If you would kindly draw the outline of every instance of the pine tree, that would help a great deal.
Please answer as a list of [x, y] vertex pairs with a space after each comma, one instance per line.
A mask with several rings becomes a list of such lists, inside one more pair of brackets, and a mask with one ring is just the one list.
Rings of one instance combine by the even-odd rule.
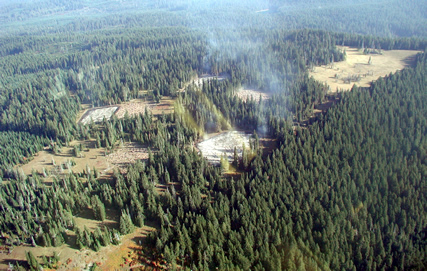
[[97, 195], [96, 194], [93, 198], [92, 196], [92, 208], [94, 215], [95, 219], [102, 221], [104, 221], [106, 218], [105, 206], [104, 205], [101, 201]]
[[29, 252], [26, 252], [26, 256], [27, 262], [30, 267], [30, 270], [39, 270], [41, 267], [37, 260], [31, 251], [27, 251]]
[[133, 232], [134, 230], [134, 226], [131, 218], [128, 212], [122, 210], [122, 213], [120, 219], [120, 233], [123, 235], [125, 235]]
[[229, 164], [228, 159], [226, 154], [224, 154], [226, 153], [222, 154], [220, 158], [220, 162], [221, 172], [224, 173], [228, 171], [229, 169]]
[[233, 163], [232, 163], [235, 168], [239, 167], [238, 166], [239, 158], [237, 150], [237, 149], [236, 145], [234, 148], [233, 157]]

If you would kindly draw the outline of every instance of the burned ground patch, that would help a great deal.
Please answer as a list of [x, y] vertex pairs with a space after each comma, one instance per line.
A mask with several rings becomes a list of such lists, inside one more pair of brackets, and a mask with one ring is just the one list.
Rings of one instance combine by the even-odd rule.
[[197, 144], [197, 148], [201, 151], [202, 155], [210, 162], [217, 165], [220, 163], [221, 156], [225, 156], [228, 158], [229, 162], [233, 162], [234, 151], [235, 147], [240, 158], [241, 158], [244, 147], [248, 149], [250, 145], [249, 141], [250, 135], [243, 132], [237, 131], [228, 131], [213, 136]]

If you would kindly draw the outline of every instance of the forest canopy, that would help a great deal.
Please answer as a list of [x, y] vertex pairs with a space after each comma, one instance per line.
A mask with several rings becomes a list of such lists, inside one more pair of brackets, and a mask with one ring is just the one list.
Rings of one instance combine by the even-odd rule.
[[[122, 237], [147, 224], [156, 225], [144, 244], [150, 254], [170, 269], [210, 270], [215, 269], [271, 270], [324, 269], [341, 270], [422, 270], [426, 268], [427, 201], [425, 187], [427, 176], [427, 60], [424, 52], [415, 56], [413, 66], [379, 79], [366, 88], [354, 87], [348, 92], [329, 93], [327, 85], [310, 77], [308, 71], [314, 67], [346, 60], [346, 53], [336, 45], [355, 47], [366, 54], [383, 50], [417, 50], [423, 52], [426, 48], [426, 6], [416, 1], [257, 1], [168, 1], [3, 1], [0, 6], [0, 227], [2, 244], [11, 248], [16, 245], [59, 247], [66, 243], [76, 248], [98, 251], [104, 246], [118, 245]], [[138, 143], [148, 150], [147, 157], [101, 178], [100, 170], [88, 167], [82, 172], [72, 172], [72, 162], [56, 165], [59, 175], [45, 170], [26, 175], [18, 165], [30, 161], [41, 149], [57, 155], [74, 140], [92, 140], [95, 147], [112, 153], [126, 142]], [[229, 163], [222, 156], [220, 166], [209, 163], [195, 147], [205, 134], [222, 132], [231, 128], [252, 133], [249, 145]], [[83, 124], [77, 120], [81, 107], [94, 108], [123, 104], [139, 98], [159, 104], [165, 96], [173, 102], [173, 112], [154, 115], [150, 111]], [[91, 210], [94, 220], [105, 221], [109, 210], [119, 213], [115, 227], [80, 228], [75, 221], [80, 212]], [[243, 86], [255, 89], [269, 97], [241, 99], [236, 94]], [[27, 253], [27, 263], [15, 261], [16, 268], [38, 269], [40, 264], [32, 253]], [[260, 136], [274, 142], [274, 147], [263, 151]], [[332, 107], [314, 116], [314, 108], [327, 102]], [[73, 152], [76, 157], [85, 150], [75, 144]]]

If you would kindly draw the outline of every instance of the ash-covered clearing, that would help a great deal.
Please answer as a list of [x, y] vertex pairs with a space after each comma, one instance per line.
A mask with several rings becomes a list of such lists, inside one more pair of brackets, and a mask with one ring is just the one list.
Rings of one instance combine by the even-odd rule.
[[212, 137], [199, 143], [197, 146], [203, 155], [210, 163], [215, 164], [219, 164], [221, 156], [225, 154], [230, 162], [234, 161], [233, 160], [234, 154], [234, 148], [236, 147], [237, 152], [240, 158], [241, 158], [243, 150], [243, 145], [248, 149], [250, 145], [249, 140], [251, 135], [240, 131], [228, 131]]
[[89, 111], [84, 115], [80, 121], [83, 125], [89, 124], [93, 119], [93, 122], [101, 122], [104, 118], [108, 121], [118, 108], [119, 107], [115, 106], [113, 107], [109, 107], [94, 109]]
[[202, 86], [204, 82], [206, 82], [210, 80], [215, 80], [222, 81], [228, 79], [228, 75], [221, 75], [217, 76], [209, 75], [204, 75], [194, 80], [194, 82], [196, 85], [196, 86], [200, 87]]

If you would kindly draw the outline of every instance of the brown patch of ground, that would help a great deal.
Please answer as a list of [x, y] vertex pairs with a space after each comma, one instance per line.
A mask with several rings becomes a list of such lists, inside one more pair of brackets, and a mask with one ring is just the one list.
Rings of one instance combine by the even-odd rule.
[[129, 117], [145, 113], [146, 108], [151, 110], [155, 105], [156, 104], [152, 102], [148, 102], [143, 99], [135, 99], [128, 102], [123, 103], [119, 105], [118, 104], [119, 108], [116, 112], [116, 116], [119, 118], [124, 118], [126, 112], [128, 113]]
[[244, 101], [250, 100], [251, 98], [256, 101], [257, 101], [261, 100], [260, 99], [261, 96], [262, 100], [266, 100], [270, 98], [270, 96], [269, 94], [256, 89], [250, 88], [240, 88], [236, 93], [236, 95]]
[[[94, 148], [95, 142], [94, 140], [86, 140], [84, 141], [74, 141], [70, 142], [69, 146], [66, 146], [61, 149], [61, 153], [55, 154], [51, 151], [47, 149], [35, 154], [34, 158], [26, 164], [19, 166], [27, 175], [31, 174], [33, 169], [38, 173], [42, 174], [44, 168], [53, 174], [51, 175], [57, 175], [68, 172], [67, 166], [63, 166], [63, 170], [58, 169], [60, 165], [64, 165], [69, 161], [73, 160], [77, 165], [71, 167], [72, 172], [82, 172], [88, 168], [96, 168], [101, 174], [105, 174], [114, 167], [107, 161], [104, 148]], [[83, 146], [83, 151], [80, 152], [80, 157], [75, 157], [73, 154], [73, 146], [80, 144]], [[54, 160], [55, 166], [53, 163]]]
[[175, 99], [172, 98], [167, 96], [165, 96], [159, 101], [161, 102], [154, 105], [151, 109], [152, 114], [155, 116], [162, 115], [163, 113], [168, 114], [170, 114], [174, 112], [174, 105]]
[[[95, 140], [87, 140], [85, 141], [74, 141], [70, 143], [68, 147], [64, 147], [61, 149], [61, 153], [55, 154], [51, 151], [46, 149], [36, 154], [33, 159], [26, 164], [19, 166], [27, 176], [28, 175], [32, 174], [33, 168], [38, 175], [43, 175], [43, 168], [47, 172], [49, 176], [57, 176], [68, 173], [67, 165], [69, 161], [74, 161], [76, 164], [70, 167], [70, 170], [76, 173], [86, 171], [88, 167], [92, 170], [95, 168], [100, 174], [101, 177], [112, 173], [114, 168], [119, 168], [121, 172], [125, 172], [128, 164], [134, 163], [138, 160], [143, 160], [148, 159], [148, 150], [138, 143], [132, 142], [127, 142], [122, 145], [117, 147], [113, 152], [109, 153], [103, 148], [94, 148], [95, 144]], [[77, 145], [82, 144], [83, 148], [79, 157], [73, 156], [73, 146]], [[61, 170], [61, 164], [63, 169]]]
[[[345, 61], [336, 62], [331, 65], [326, 65], [319, 67], [315, 67], [310, 73], [315, 79], [321, 82], [325, 82], [330, 87], [330, 91], [334, 92], [338, 90], [350, 90], [353, 86], [355, 84], [361, 87], [368, 87], [372, 81], [409, 66], [413, 63], [414, 56], [421, 51], [405, 50], [382, 50], [380, 54], [363, 54], [359, 49], [343, 46], [338, 46], [341, 50], [345, 50], [347, 56]], [[360, 77], [359, 82], [348, 82], [349, 77]], [[371, 57], [371, 64], [368, 63]]]
[[114, 152], [106, 156], [106, 160], [108, 163], [119, 167], [121, 172], [125, 174], [127, 165], [134, 163], [138, 160], [144, 160], [148, 159], [148, 149], [141, 146], [143, 145], [133, 142], [123, 143], [123, 147], [121, 147]]
[[[152, 112], [153, 115], [160, 115], [164, 112], [166, 114], [174, 113], [173, 109], [174, 99], [168, 96], [163, 96], [159, 103], [155, 103], [153, 100], [141, 98], [134, 99], [120, 104], [106, 106], [93, 109], [88, 104], [82, 105], [82, 110], [78, 113], [77, 122], [81, 122], [84, 124], [90, 123], [88, 116], [94, 115], [94, 121], [98, 122], [102, 121], [102, 116], [103, 110], [110, 110], [105, 112], [110, 112], [112, 108], [118, 108], [114, 114], [119, 118], [124, 118], [127, 112], [130, 117], [141, 114], [144, 114], [146, 109]], [[101, 115], [101, 117], [96, 118], [95, 114]], [[105, 118], [109, 119], [110, 115]]]
[[319, 116], [321, 114], [325, 112], [331, 107], [339, 101], [338, 95], [334, 94], [332, 95], [326, 95], [325, 100], [323, 103], [314, 105], [313, 112], [313, 113], [309, 118], [302, 121], [298, 123], [299, 122], [294, 122], [294, 127], [293, 125], [294, 133], [297, 128], [305, 128], [315, 122]]
[[87, 209], [82, 211], [74, 216], [74, 220], [76, 224], [76, 226], [82, 229], [86, 226], [90, 231], [95, 231], [98, 227], [102, 229], [105, 225], [106, 226], [111, 229], [115, 228], [116, 229], [120, 228], [119, 227], [119, 223], [116, 221], [119, 221], [120, 217], [120, 212], [115, 209], [106, 208], [106, 219], [103, 221], [95, 220], [94, 217], [93, 210], [91, 209]]
[[277, 139], [264, 137], [261, 137], [259, 141], [260, 141], [260, 145], [262, 150], [263, 157], [265, 157], [271, 153], [274, 150], [278, 148], [278, 144]]
[[[137, 249], [141, 250], [142, 246], [145, 242], [146, 236], [151, 232], [155, 230], [154, 228], [147, 226], [141, 227], [143, 228], [138, 228], [131, 234], [122, 237], [122, 243], [117, 246], [109, 246], [102, 249], [98, 253], [94, 252], [100, 260], [96, 261], [101, 263], [100, 268], [102, 270], [110, 271], [117, 270], [129, 270], [131, 267], [140, 263], [142, 259], [135, 254], [135, 250]], [[106, 251], [103, 254], [103, 249]]]

